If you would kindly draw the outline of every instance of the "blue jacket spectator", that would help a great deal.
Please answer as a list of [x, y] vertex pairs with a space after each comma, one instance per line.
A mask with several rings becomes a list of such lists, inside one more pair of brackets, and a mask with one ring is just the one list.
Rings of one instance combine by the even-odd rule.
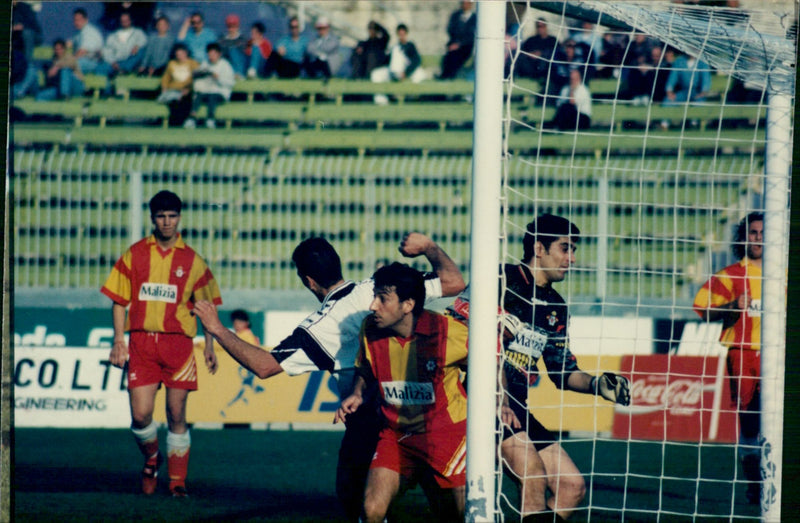
[[704, 61], [684, 55], [680, 55], [675, 59], [665, 86], [666, 96], [664, 100], [664, 105], [672, 105], [687, 101], [704, 101], [710, 92], [711, 86], [711, 77], [710, 68]]
[[213, 30], [204, 26], [204, 20], [203, 15], [199, 12], [193, 12], [183, 23], [179, 31], [177, 41], [186, 45], [191, 57], [199, 62], [207, 61], [206, 48], [208, 45], [217, 41], [217, 35]]
[[162, 16], [158, 18], [155, 25], [157, 31], [148, 37], [148, 41], [142, 61], [139, 68], [139, 73], [149, 76], [158, 76], [162, 75], [170, 58], [171, 53], [175, 42], [175, 37], [169, 32], [170, 24], [167, 18]]
[[272, 69], [282, 78], [295, 78], [300, 75], [309, 42], [307, 37], [301, 33], [299, 20], [296, 16], [289, 19], [289, 34], [284, 36], [278, 40], [274, 52], [271, 57], [274, 62]]
[[229, 61], [236, 75], [241, 77], [245, 75], [248, 61], [246, 51], [248, 44], [248, 38], [240, 31], [240, 19], [238, 15], [234, 14], [228, 14], [225, 19], [226, 31], [218, 42], [222, 51], [223, 57]]

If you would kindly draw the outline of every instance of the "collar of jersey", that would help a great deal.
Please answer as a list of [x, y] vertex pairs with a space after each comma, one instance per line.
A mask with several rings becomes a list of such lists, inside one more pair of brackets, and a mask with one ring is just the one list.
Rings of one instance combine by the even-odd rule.
[[[180, 233], [178, 233], [178, 238], [176, 244], [172, 247], [174, 248], [183, 249], [186, 245]], [[151, 234], [148, 238], [147, 241], [148, 244], [156, 244], [155, 234]]]
[[329, 301], [341, 299], [352, 291], [356, 283], [352, 280], [346, 280], [342, 285], [331, 291], [327, 294], [322, 303], [323, 306]]

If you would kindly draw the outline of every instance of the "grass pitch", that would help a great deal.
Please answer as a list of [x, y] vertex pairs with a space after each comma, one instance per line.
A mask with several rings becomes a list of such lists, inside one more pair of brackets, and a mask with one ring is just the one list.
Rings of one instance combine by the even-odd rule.
[[[334, 489], [337, 452], [341, 436], [340, 432], [223, 430], [193, 430], [188, 487], [190, 497], [180, 500], [168, 496], [165, 466], [161, 468], [158, 493], [148, 497], [138, 493], [141, 457], [128, 430], [92, 429], [16, 429], [14, 438], [15, 458], [13, 473], [14, 521], [267, 521], [290, 522], [343, 521]], [[563, 443], [586, 478], [588, 495], [571, 521], [757, 521], [759, 509], [744, 502], [744, 484], [730, 482], [737, 469], [733, 448], [727, 446], [618, 442], [578, 440]], [[395, 522], [432, 521], [424, 495], [418, 487], [403, 494], [392, 509]], [[502, 489], [510, 505], [517, 506], [516, 489], [506, 480]], [[506, 521], [518, 520], [510, 510], [506, 510]], [[164, 449], [165, 432], [159, 434]]]

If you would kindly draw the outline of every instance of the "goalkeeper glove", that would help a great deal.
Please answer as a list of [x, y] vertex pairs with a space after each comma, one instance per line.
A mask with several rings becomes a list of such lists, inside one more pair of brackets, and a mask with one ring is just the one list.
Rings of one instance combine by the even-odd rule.
[[592, 378], [591, 388], [597, 396], [599, 395], [610, 401], [626, 406], [630, 404], [630, 384], [627, 378], [606, 372], [600, 376], [596, 376]]

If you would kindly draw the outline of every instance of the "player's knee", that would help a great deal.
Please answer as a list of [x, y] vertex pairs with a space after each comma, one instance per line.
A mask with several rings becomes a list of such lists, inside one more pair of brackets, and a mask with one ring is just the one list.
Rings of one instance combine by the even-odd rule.
[[363, 520], [367, 522], [379, 522], [383, 521], [387, 511], [385, 504], [378, 500], [366, 498], [363, 505]]
[[571, 476], [563, 478], [561, 483], [561, 487], [565, 496], [565, 501], [572, 507], [576, 506], [584, 499], [586, 492], [586, 485], [582, 476], [578, 475], [579, 476]]

